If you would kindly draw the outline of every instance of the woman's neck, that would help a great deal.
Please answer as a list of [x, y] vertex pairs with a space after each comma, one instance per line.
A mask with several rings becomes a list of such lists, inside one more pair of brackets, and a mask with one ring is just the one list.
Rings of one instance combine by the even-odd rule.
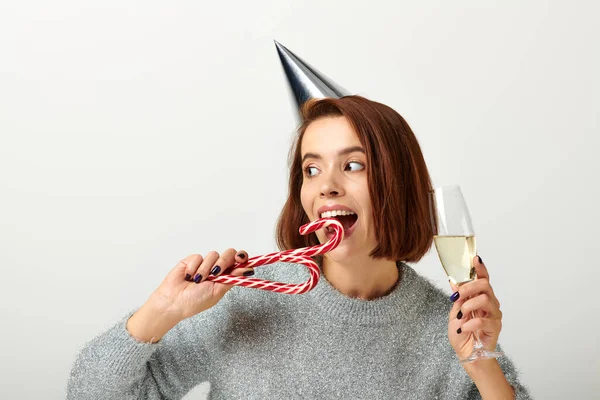
[[399, 272], [395, 261], [384, 259], [374, 259], [368, 256], [364, 257], [356, 257], [349, 263], [339, 263], [325, 256], [322, 261], [322, 270], [324, 275], [331, 285], [339, 291], [349, 297], [371, 300], [387, 295], [396, 285], [400, 281]]

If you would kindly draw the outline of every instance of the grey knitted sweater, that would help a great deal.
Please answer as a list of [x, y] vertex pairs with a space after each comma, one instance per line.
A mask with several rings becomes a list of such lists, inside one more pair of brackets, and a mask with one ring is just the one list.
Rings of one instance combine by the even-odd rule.
[[[481, 396], [459, 362], [447, 339], [447, 320], [451, 302], [446, 295], [404, 263], [397, 263], [403, 279], [389, 295], [372, 301], [350, 298], [337, 291], [323, 275], [314, 290], [302, 295], [287, 295], [234, 286], [214, 308], [180, 322], [156, 344], [140, 343], [129, 335], [125, 327], [130, 313], [115, 325], [89, 342], [80, 352], [74, 364], [68, 384], [67, 399], [179, 399], [201, 382], [210, 381], [210, 399], [476, 399]], [[309, 275], [303, 266], [285, 263], [256, 268], [256, 277], [287, 282], [304, 282]], [[517, 399], [530, 399], [526, 389], [519, 383], [516, 370], [510, 361], [504, 356], [499, 361], [507, 379], [515, 389]]]

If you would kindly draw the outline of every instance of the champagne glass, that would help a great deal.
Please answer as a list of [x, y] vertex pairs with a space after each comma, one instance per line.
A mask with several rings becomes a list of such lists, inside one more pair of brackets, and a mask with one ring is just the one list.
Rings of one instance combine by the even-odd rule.
[[[440, 261], [450, 281], [458, 286], [476, 279], [476, 275], [473, 260], [476, 254], [476, 242], [474, 230], [468, 209], [459, 185], [450, 185], [434, 189], [430, 193], [430, 206], [432, 225], [434, 233], [434, 241]], [[475, 339], [473, 351], [467, 358], [460, 360], [462, 364], [482, 359], [497, 358], [504, 354], [500, 352], [486, 350], [480, 340], [478, 332], [474, 332]], [[471, 312], [471, 318], [476, 318], [475, 312]]]

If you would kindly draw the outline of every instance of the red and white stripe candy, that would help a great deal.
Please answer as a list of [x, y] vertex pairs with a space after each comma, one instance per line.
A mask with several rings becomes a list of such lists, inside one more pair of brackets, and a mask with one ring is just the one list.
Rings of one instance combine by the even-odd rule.
[[334, 232], [334, 236], [327, 242], [323, 244], [304, 248], [288, 250], [283, 251], [250, 258], [247, 262], [241, 263], [237, 263], [231, 268], [245, 268], [256, 267], [281, 261], [281, 262], [298, 263], [306, 266], [309, 271], [310, 276], [307, 282], [300, 284], [289, 284], [248, 277], [228, 275], [222, 275], [218, 276], [208, 275], [207, 280], [219, 283], [223, 283], [252, 288], [261, 289], [274, 292], [290, 294], [301, 294], [309, 291], [314, 288], [318, 281], [320, 276], [320, 270], [318, 265], [309, 257], [326, 253], [336, 248], [342, 242], [344, 235], [344, 229], [342, 224], [337, 220], [333, 218], [322, 218], [306, 224], [300, 227], [299, 231], [301, 235], [307, 235], [321, 228], [331, 226]]

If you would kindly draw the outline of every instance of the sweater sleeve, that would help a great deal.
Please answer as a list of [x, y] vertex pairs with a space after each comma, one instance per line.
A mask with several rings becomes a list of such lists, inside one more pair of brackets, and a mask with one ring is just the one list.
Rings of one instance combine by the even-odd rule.
[[[515, 392], [515, 400], [530, 400], [531, 398], [529, 392], [525, 386], [520, 382], [519, 377], [518, 371], [512, 362], [506, 354], [502, 357], [498, 358], [499, 364], [506, 378], [509, 383], [513, 388]], [[497, 345], [498, 351], [503, 351], [500, 345]]]
[[123, 400], [140, 399], [180, 399], [194, 387], [208, 379], [208, 356], [194, 332], [190, 319], [182, 321], [164, 336], [158, 343], [152, 344], [140, 342], [131, 336], [126, 329], [127, 320], [134, 313], [130, 313], [115, 325], [86, 344], [77, 356], [72, 368], [67, 388], [67, 400], [106, 400], [119, 399]]

